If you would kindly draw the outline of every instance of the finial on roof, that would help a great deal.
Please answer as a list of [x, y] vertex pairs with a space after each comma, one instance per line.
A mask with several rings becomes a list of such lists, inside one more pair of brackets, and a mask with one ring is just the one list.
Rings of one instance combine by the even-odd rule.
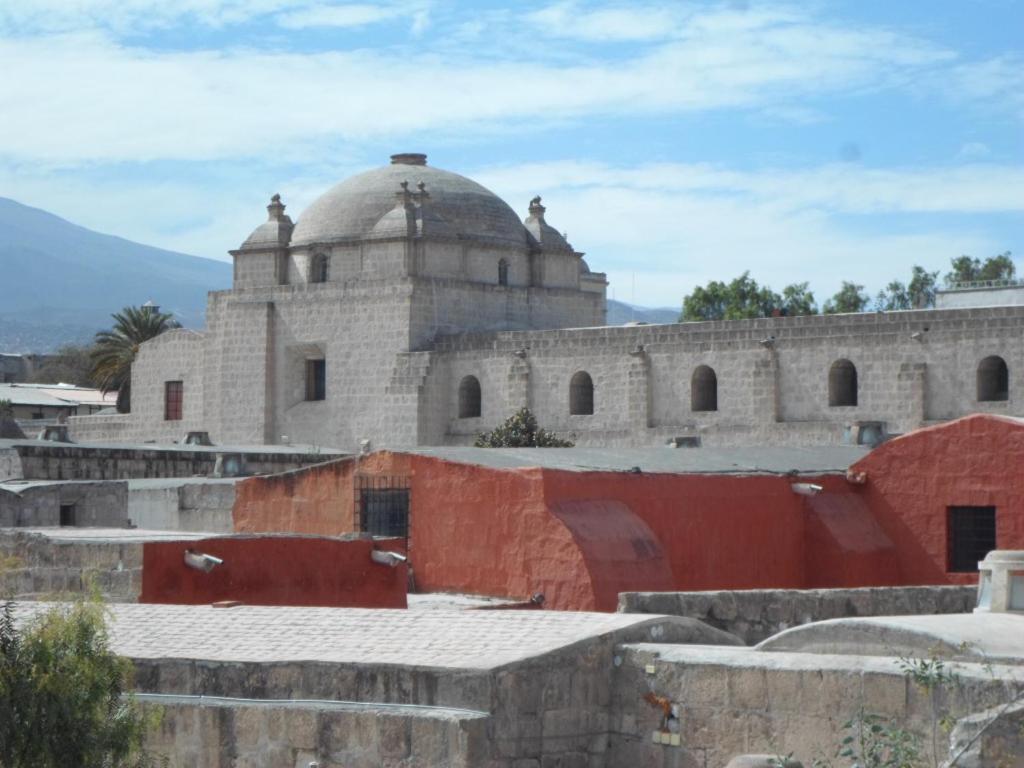
[[268, 216], [268, 220], [281, 220], [284, 215], [285, 205], [281, 203], [281, 195], [276, 193], [271, 198], [271, 203], [267, 206]]
[[427, 157], [426, 154], [418, 153], [400, 153], [391, 155], [391, 164], [399, 164], [425, 166]]

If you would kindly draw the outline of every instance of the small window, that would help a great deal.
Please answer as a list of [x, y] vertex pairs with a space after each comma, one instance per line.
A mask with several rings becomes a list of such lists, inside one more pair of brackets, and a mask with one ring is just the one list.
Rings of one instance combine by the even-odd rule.
[[990, 356], [985, 358], [979, 363], [976, 376], [977, 398], [978, 402], [986, 402], [1007, 401], [1009, 389], [1009, 375], [1008, 368], [1003, 358], [996, 356]]
[[697, 412], [718, 411], [717, 396], [717, 378], [713, 369], [705, 365], [696, 367], [691, 379], [691, 410]]
[[76, 525], [76, 511], [75, 504], [60, 504], [59, 511], [59, 525], [62, 527], [72, 527]]
[[979, 561], [983, 560], [988, 553], [996, 548], [996, 508], [992, 506], [982, 507], [949, 507], [947, 528], [948, 550], [948, 572], [977, 573]]
[[324, 359], [311, 359], [306, 361], [306, 401], [320, 401], [325, 400], [326, 394], [326, 365]]
[[570, 415], [592, 415], [594, 411], [594, 385], [588, 372], [580, 371], [573, 376], [570, 382]]
[[845, 359], [840, 359], [833, 363], [830, 369], [828, 378], [829, 400], [829, 407], [844, 406], [856, 406], [858, 402], [858, 387], [857, 372], [853, 363]]
[[469, 375], [463, 378], [459, 386], [458, 395], [458, 410], [459, 418], [473, 418], [481, 416], [481, 388], [478, 379], [474, 376]]
[[388, 477], [356, 476], [357, 506], [360, 531], [377, 536], [408, 538], [410, 497], [408, 479], [401, 477]]
[[508, 262], [504, 258], [498, 261], [498, 284], [502, 286], [508, 286]]
[[314, 256], [311, 267], [310, 283], [323, 283], [328, 281], [329, 271], [329, 259], [327, 255], [321, 254]]
[[183, 412], [183, 381], [167, 381], [165, 384], [165, 420], [172, 421], [181, 420]]

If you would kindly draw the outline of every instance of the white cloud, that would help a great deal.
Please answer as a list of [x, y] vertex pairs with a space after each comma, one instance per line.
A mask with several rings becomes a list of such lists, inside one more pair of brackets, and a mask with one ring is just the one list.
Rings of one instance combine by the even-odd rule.
[[937, 169], [876, 170], [842, 164], [795, 171], [768, 169], [749, 173], [704, 165], [663, 164], [624, 168], [597, 163], [562, 162], [480, 170], [473, 176], [520, 208], [533, 194], [543, 193], [550, 224], [567, 232], [574, 246], [587, 252], [591, 268], [608, 272], [617, 299], [631, 301], [635, 278], [637, 302], [675, 307], [693, 287], [713, 279], [730, 279], [749, 269], [755, 278], [779, 290], [788, 283], [809, 280], [819, 302], [832, 294], [843, 280], [853, 280], [876, 292], [892, 279], [906, 279], [913, 263], [940, 270], [961, 253], [989, 254], [1003, 251], [1009, 246], [978, 224], [950, 224], [942, 214], [892, 232], [879, 224], [879, 215], [922, 213], [964, 215], [1024, 211], [1024, 168], [978, 165]]
[[427, 16], [424, 10], [413, 11], [403, 6], [380, 4], [318, 4], [275, 16], [276, 23], [287, 29], [304, 29], [314, 27], [348, 28], [365, 26], [405, 16], [413, 18], [415, 32], [420, 33], [425, 27]]
[[[890, 32], [854, 31], [828, 26], [770, 25], [738, 32], [727, 25], [706, 24], [690, 37], [642, 49], [622, 61], [546, 62], [521, 54], [520, 59], [492, 61], [464, 54], [439, 56], [427, 50], [413, 57], [373, 51], [304, 53], [245, 49], [159, 52], [119, 45], [97, 32], [0, 40], [0, 65], [20, 75], [0, 83], [0, 103], [6, 118], [0, 125], [0, 145], [7, 156], [58, 162], [245, 157], [288, 150], [304, 143], [408, 135], [434, 130], [475, 131], [517, 123], [535, 125], [587, 116], [679, 113], [730, 108], [772, 108], [784, 114], [786, 104], [804, 97], [857, 88], [879, 87], [891, 71], [943, 61], [948, 54], [910, 40], [892, 40]], [[348, 6], [324, 21], [363, 23], [383, 12], [365, 6]], [[209, 0], [189, 0], [197, 7], [206, 3], [223, 18], [229, 7]], [[306, 8], [313, 16], [290, 16], [294, 23], [312, 22], [325, 9]], [[426, 17], [422, 9], [413, 14], [413, 29], [423, 29]], [[75, 125], [74, 141], [68, 141], [67, 125]]]

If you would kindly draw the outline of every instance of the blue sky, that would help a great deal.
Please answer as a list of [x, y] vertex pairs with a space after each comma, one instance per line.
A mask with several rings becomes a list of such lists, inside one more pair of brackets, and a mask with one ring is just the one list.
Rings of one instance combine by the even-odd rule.
[[0, 60], [7, 74], [0, 87], [0, 194], [53, 212], [85, 226], [163, 247], [223, 260], [263, 218], [268, 197], [279, 191], [294, 218], [319, 194], [351, 173], [383, 164], [394, 151], [425, 151], [431, 164], [468, 175], [494, 190], [524, 216], [529, 198], [542, 194], [551, 222], [611, 280], [610, 295], [640, 304], [676, 306], [695, 285], [747, 271], [777, 289], [807, 279], [821, 303], [846, 279], [862, 283], [873, 293], [895, 278], [906, 280], [913, 264], [944, 270], [956, 255], [1024, 254], [1024, 6], [1019, 0], [925, 0], [834, 2], [459, 2], [432, 0], [370, 4], [303, 0], [0, 0]]

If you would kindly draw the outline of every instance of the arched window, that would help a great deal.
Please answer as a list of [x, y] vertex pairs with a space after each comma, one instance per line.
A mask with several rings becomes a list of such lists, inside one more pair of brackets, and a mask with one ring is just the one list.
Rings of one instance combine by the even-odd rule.
[[1004, 359], [998, 356], [990, 356], [985, 358], [979, 363], [976, 376], [977, 398], [978, 402], [1007, 401], [1009, 390], [1009, 375], [1008, 368]]
[[845, 359], [841, 359], [834, 362], [829, 371], [828, 387], [829, 391], [829, 406], [856, 406], [858, 402], [858, 389], [857, 372], [853, 363]]
[[458, 391], [458, 414], [459, 418], [473, 418], [481, 416], [481, 389], [479, 381], [475, 376], [470, 375], [463, 378], [460, 383]]
[[691, 380], [691, 411], [717, 411], [717, 378], [713, 369], [706, 365], [700, 365], [694, 370]]
[[570, 382], [570, 415], [592, 415], [594, 411], [594, 387], [590, 375], [583, 371], [575, 373]]
[[327, 255], [323, 254], [314, 255], [311, 267], [310, 282], [315, 283], [323, 283], [328, 281], [329, 269], [329, 259]]
[[508, 262], [504, 258], [498, 261], [498, 284], [502, 286], [508, 286]]

